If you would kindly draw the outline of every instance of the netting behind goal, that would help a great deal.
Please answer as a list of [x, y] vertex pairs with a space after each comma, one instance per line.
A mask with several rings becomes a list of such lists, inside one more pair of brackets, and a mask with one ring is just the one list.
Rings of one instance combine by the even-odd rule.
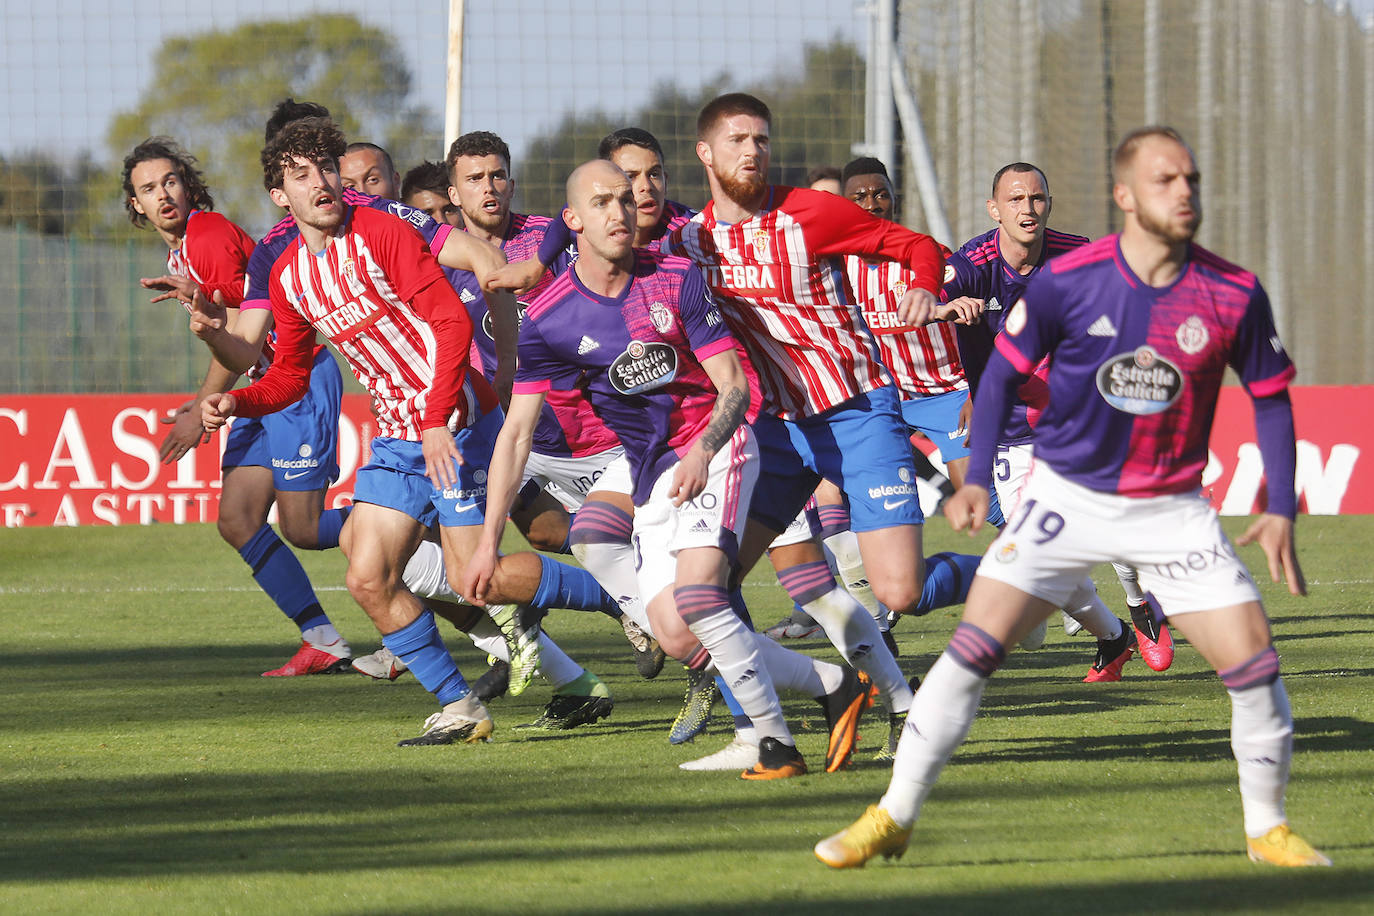
[[[991, 226], [984, 205], [995, 169], [1018, 158], [1038, 163], [1051, 179], [1056, 227], [1093, 237], [1119, 228], [1107, 172], [1111, 148], [1124, 131], [1149, 121], [1173, 123], [1191, 140], [1204, 176], [1203, 244], [1261, 275], [1305, 384], [1374, 382], [1374, 208], [1363, 204], [1374, 196], [1374, 37], [1365, 9], [1298, 0], [904, 0], [896, 4], [896, 49], [933, 165], [937, 201], [921, 201], [907, 157], [915, 137], [898, 133], [893, 163], [908, 225], [924, 229], [933, 203], [946, 218], [951, 247]], [[213, 5], [136, 0], [116, 11], [87, 12], [74, 30], [69, 10], [6, 5], [0, 115], [0, 392], [191, 390], [204, 370], [205, 355], [176, 308], [149, 304], [136, 279], [161, 272], [165, 249], [153, 233], [132, 229], [124, 214], [118, 176], [122, 156], [148, 134], [170, 133], [201, 159], [220, 210], [257, 236], [278, 216], [263, 192], [257, 157], [265, 114], [284, 94], [324, 102], [351, 136], [386, 145], [400, 170], [443, 155], [448, 4], [229, 0]], [[696, 112], [717, 92], [740, 89], [760, 94], [774, 109], [773, 180], [797, 184], [814, 165], [843, 165], [864, 141], [876, 4], [705, 0], [686, 8], [598, 0], [564, 4], [466, 2], [460, 128], [494, 130], [512, 146], [519, 209], [552, 215], [561, 204], [563, 180], [610, 129], [632, 124], [654, 131], [666, 149], [672, 198], [699, 207], [706, 192], [694, 151]]]

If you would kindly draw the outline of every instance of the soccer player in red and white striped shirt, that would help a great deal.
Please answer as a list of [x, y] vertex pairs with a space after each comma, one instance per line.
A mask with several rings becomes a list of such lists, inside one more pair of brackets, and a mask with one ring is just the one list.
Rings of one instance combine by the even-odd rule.
[[[705, 167], [713, 198], [702, 213], [670, 236], [663, 250], [692, 259], [703, 269], [729, 326], [748, 352], [760, 377], [765, 410], [755, 424], [767, 472], [761, 480], [741, 561], [747, 566], [795, 517], [822, 476], [831, 479], [846, 492], [873, 592], [888, 607], [905, 614], [921, 606], [924, 566], [915, 472], [895, 390], [882, 366], [871, 335], [855, 311], [853, 292], [844, 274], [844, 256], [855, 255], [901, 261], [912, 270], [913, 282], [902, 298], [923, 324], [934, 317], [942, 268], [940, 249], [934, 240], [868, 214], [836, 195], [768, 184], [771, 113], [761, 100], [734, 92], [709, 102], [698, 118], [697, 154]], [[881, 639], [875, 627], [861, 641]]]
[[[337, 366], [327, 358], [320, 365], [312, 391], [298, 406], [267, 421], [236, 424], [223, 454], [223, 482], [218, 509], [217, 531], [246, 561], [257, 583], [301, 633], [300, 648], [285, 665], [267, 672], [263, 676], [291, 676], [348, 670], [350, 648], [322, 609], [305, 570], [281, 538], [304, 550], [335, 547], [347, 510], [324, 510], [324, 492], [337, 473], [337, 419], [342, 382]], [[244, 230], [213, 210], [213, 201], [193, 158], [168, 137], [152, 137], [137, 145], [124, 160], [123, 174], [126, 208], [134, 225], [153, 227], [168, 246], [167, 275], [143, 280], [144, 287], [167, 291], [153, 299], [209, 297], [236, 315], [229, 334], [242, 335], [237, 316], [245, 294], [245, 272], [255, 246]], [[232, 388], [242, 368], [269, 361], [260, 338], [249, 345], [244, 367], [213, 357], [199, 391], [167, 420], [174, 425], [159, 450], [165, 464], [181, 460], [202, 438], [200, 399]], [[278, 508], [282, 537], [267, 522], [273, 503]]]
[[466, 365], [472, 323], [424, 242], [405, 222], [386, 213], [345, 203], [337, 162], [345, 147], [342, 135], [329, 119], [307, 118], [291, 123], [269, 142], [262, 155], [266, 183], [273, 201], [289, 211], [301, 235], [275, 262], [269, 288], [277, 334], [276, 359], [264, 377], [246, 389], [205, 398], [201, 417], [211, 431], [232, 415], [258, 416], [283, 408], [305, 392], [317, 329], [332, 342], [374, 398], [381, 434], [373, 441], [371, 462], [357, 474], [354, 512], [341, 544], [349, 558], [348, 588], [382, 633], [384, 642], [438, 699], [443, 709], [427, 721], [425, 734], [402, 744], [436, 744], [486, 739], [493, 727], [489, 714], [471, 692], [446, 649], [430, 614], [401, 583], [401, 571], [431, 521], [437, 518], [449, 552], [467, 515], [480, 523], [485, 475], [463, 464], [456, 437], [475, 452], [488, 451], [501, 422], [493, 391]]

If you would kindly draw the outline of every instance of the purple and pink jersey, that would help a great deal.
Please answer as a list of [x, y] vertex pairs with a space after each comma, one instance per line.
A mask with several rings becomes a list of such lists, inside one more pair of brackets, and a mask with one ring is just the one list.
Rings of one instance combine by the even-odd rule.
[[[1007, 316], [995, 349], [1018, 373], [1027, 374], [1052, 353], [1048, 377], [1049, 403], [1035, 430], [1035, 456], [1057, 473], [1092, 490], [1142, 497], [1187, 492], [1199, 487], [1219, 389], [1227, 366], [1232, 366], [1252, 397], [1263, 398], [1282, 393], [1296, 372], [1277, 336], [1268, 298], [1254, 275], [1193, 244], [1181, 276], [1167, 287], [1153, 288], [1136, 277], [1122, 255], [1114, 234], [1054, 259], [1039, 274]], [[982, 446], [975, 410], [974, 444], [989, 465], [991, 452]]]
[[529, 308], [521, 331], [515, 393], [578, 391], [587, 399], [605, 425], [621, 439], [632, 470], [634, 503], [643, 504], [658, 477], [684, 454], [709, 423], [717, 394], [700, 361], [738, 346], [706, 290], [700, 272], [685, 260], [636, 250], [634, 272], [628, 287], [616, 298], [605, 298], [587, 290], [571, 269], [562, 273]]
[[[576, 392], [550, 391], [534, 433], [533, 448], [538, 454], [555, 457], [581, 457], [606, 451], [618, 444], [617, 438], [602, 424], [584, 398]], [[490, 313], [479, 283], [471, 272], [445, 268], [445, 273], [467, 309], [474, 327], [471, 361], [490, 381], [494, 381], [497, 363], [494, 331]], [[541, 245], [553, 225], [563, 223], [543, 216], [513, 213], [501, 249], [511, 264], [537, 256]], [[549, 268], [530, 291], [517, 300], [517, 322], [522, 322], [529, 305], [547, 289], [556, 275], [565, 271], [572, 259], [564, 250], [548, 262]]]
[[[985, 310], [978, 325], [955, 325], [960, 358], [971, 395], [976, 400], [978, 384], [994, 347], [994, 340], [1002, 329], [1007, 310], [1020, 299], [1030, 280], [1050, 259], [1090, 243], [1087, 238], [1046, 228], [1040, 261], [1025, 276], [1012, 269], [1002, 257], [998, 243], [999, 230], [995, 229], [973, 238], [947, 259], [941, 297], [945, 302], [965, 296], [985, 300]], [[1007, 445], [1028, 443], [1032, 438], [1025, 400], [1018, 399], [999, 441]]]

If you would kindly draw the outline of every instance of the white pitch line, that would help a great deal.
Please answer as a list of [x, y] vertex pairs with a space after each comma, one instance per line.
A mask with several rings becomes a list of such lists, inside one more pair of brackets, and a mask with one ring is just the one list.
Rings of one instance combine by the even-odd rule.
[[[256, 593], [261, 591], [257, 586], [226, 585], [213, 587], [203, 586], [149, 586], [113, 587], [106, 585], [97, 587], [57, 586], [0, 586], [0, 595], [92, 594], [129, 593], [167, 594], [188, 593]], [[1335, 580], [1308, 580], [1308, 586], [1374, 585], [1374, 578]], [[751, 589], [773, 589], [779, 587], [773, 582], [745, 582], [743, 587]], [[346, 586], [333, 586], [313, 585], [316, 592], [347, 592]]]

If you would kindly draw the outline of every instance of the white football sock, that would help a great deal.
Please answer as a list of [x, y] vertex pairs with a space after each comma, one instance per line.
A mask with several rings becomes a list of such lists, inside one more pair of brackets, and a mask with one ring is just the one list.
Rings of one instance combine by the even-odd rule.
[[579, 543], [572, 545], [573, 556], [597, 581], [608, 594], [612, 595], [623, 612], [650, 635], [654, 636], [644, 602], [640, 599], [638, 582], [635, 569], [633, 547], [628, 543], [598, 543]]
[[1129, 605], [1138, 606], [1147, 600], [1139, 585], [1137, 569], [1129, 565], [1113, 561], [1112, 565], [1125, 594], [1126, 599]]
[[751, 719], [760, 738], [772, 737], [788, 745], [795, 745], [782, 713], [769, 671], [755, 647], [755, 635], [746, 629], [736, 614], [727, 608], [691, 622], [689, 628], [710, 654], [718, 671], [746, 714]]
[[861, 556], [856, 535], [851, 530], [844, 530], [828, 537], [822, 543], [831, 565], [844, 587], [878, 623], [880, 630], [888, 630], [887, 609], [876, 598], [869, 584]]
[[1286, 821], [1284, 799], [1291, 763], [1293, 727], [1290, 706], [1282, 680], [1278, 679], [1271, 684], [1262, 684], [1242, 690], [1228, 690], [1232, 703], [1231, 743], [1237, 762], [1245, 832], [1250, 837], [1260, 837], [1272, 828]]
[[912, 692], [899, 666], [886, 645], [876, 622], [849, 592], [837, 586], [802, 607], [823, 629], [831, 642], [850, 665], [865, 672], [886, 697], [893, 712], [903, 713], [911, 707]]
[[1085, 577], [1069, 598], [1063, 609], [1064, 613], [1076, 620], [1099, 640], [1112, 640], [1120, 637], [1122, 633], [1122, 624], [1099, 597], [1091, 578]]
[[913, 824], [944, 766], [967, 735], [980, 703], [988, 680], [958, 664], [947, 649], [931, 668], [914, 699], [896, 751], [891, 782], [879, 805], [888, 812], [896, 823], [905, 828]]

